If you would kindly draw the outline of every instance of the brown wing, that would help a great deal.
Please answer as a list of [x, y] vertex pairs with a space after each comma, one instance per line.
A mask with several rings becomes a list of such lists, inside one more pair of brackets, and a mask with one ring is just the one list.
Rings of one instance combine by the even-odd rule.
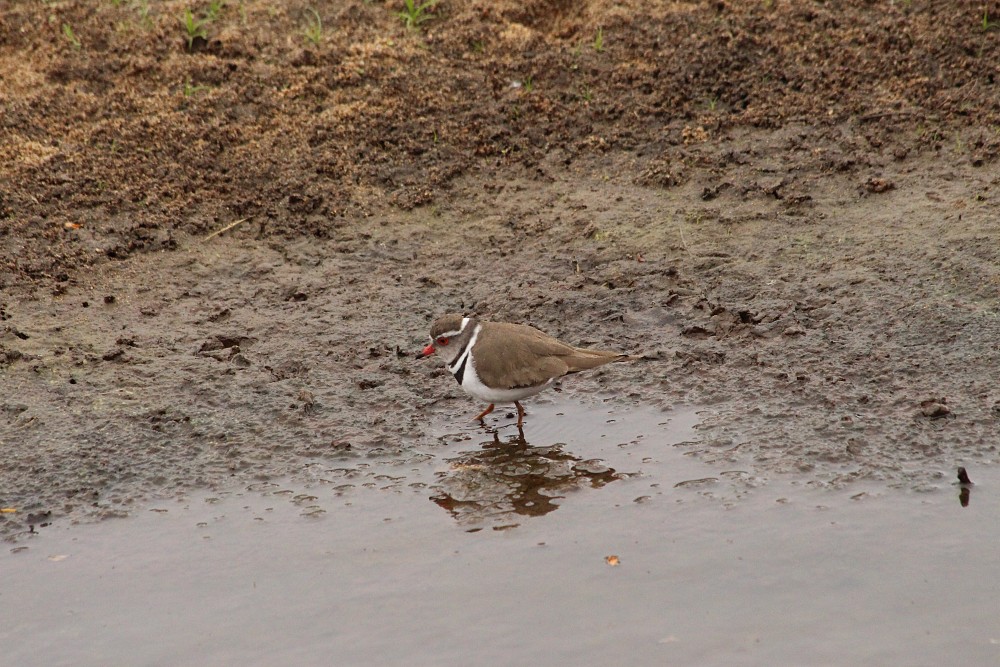
[[[505, 323], [485, 323], [479, 335], [477, 347], [473, 351], [477, 370], [482, 378], [494, 386], [510, 388], [540, 385], [551, 379], [613, 361], [622, 356], [614, 353], [579, 349], [566, 344], [530, 326]], [[491, 354], [490, 351], [503, 349], [503, 354]], [[475, 354], [477, 348], [484, 352]]]

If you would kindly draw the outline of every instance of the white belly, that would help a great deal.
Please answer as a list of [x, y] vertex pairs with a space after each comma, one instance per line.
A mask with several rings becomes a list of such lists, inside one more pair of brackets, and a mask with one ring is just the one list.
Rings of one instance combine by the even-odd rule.
[[468, 366], [465, 370], [461, 386], [464, 391], [476, 398], [491, 403], [509, 403], [523, 399], [536, 394], [553, 385], [556, 379], [554, 378], [541, 385], [532, 387], [523, 387], [511, 389], [493, 389], [482, 383], [475, 369], [474, 361], [470, 355]]

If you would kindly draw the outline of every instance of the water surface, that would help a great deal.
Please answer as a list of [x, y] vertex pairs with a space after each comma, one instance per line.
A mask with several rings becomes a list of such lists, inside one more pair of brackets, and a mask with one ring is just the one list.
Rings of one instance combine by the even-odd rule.
[[520, 665], [687, 664], [710, 665], [881, 665], [994, 664], [1000, 660], [998, 483], [997, 470], [969, 468], [975, 485], [965, 508], [949, 475], [921, 494], [859, 484], [841, 490], [815, 489], [787, 476], [765, 480], [729, 463], [707, 464], [685, 453], [698, 418], [693, 412], [613, 409], [602, 404], [534, 403], [523, 435], [504, 425], [495, 436], [468, 424], [447, 425], [418, 449], [387, 461], [346, 455], [342, 463], [311, 463], [311, 483], [272, 482], [157, 502], [126, 519], [72, 526], [55, 523], [0, 554], [0, 640], [6, 665]]

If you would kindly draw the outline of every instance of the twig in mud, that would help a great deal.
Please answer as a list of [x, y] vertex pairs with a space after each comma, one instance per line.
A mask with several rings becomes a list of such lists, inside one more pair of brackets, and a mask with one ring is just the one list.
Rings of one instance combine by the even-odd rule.
[[885, 118], [894, 118], [892, 117], [902, 118], [915, 115], [916, 112], [908, 110], [903, 110], [899, 111], [889, 111], [873, 113], [862, 116], [857, 120], [864, 122], [868, 122]]
[[683, 230], [679, 225], [678, 229], [684, 250], [693, 256], [697, 256], [690, 250], [684, 235]]
[[215, 231], [208, 235], [203, 238], [203, 242], [207, 241], [218, 235], [223, 233], [248, 220], [250, 218], [242, 218], [231, 223], [220, 229]]

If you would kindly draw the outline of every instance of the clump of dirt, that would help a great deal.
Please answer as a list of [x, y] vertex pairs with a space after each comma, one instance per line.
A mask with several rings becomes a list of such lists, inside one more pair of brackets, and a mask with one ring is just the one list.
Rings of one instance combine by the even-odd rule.
[[[116, 513], [146, 494], [296, 471], [308, 457], [393, 455], [422, 440], [429, 419], [458, 419], [470, 409], [440, 370], [408, 359], [433, 316], [450, 309], [534, 324], [572, 341], [644, 353], [646, 361], [574, 381], [575, 392], [609, 392], [629, 403], [709, 405], [698, 450], [705, 458], [750, 460], [764, 473], [791, 471], [832, 485], [862, 476], [920, 486], [957, 461], [988, 462], [996, 458], [1000, 222], [996, 221], [1000, 132], [1000, 33], [977, 3], [692, 3], [440, 2], [417, 31], [405, 28], [394, 3], [221, 3], [213, 16], [208, 4], [123, 2], [19, 3], [0, 11], [0, 267], [0, 437], [8, 454], [0, 476], [0, 504], [61, 514]], [[191, 41], [182, 19], [188, 8], [202, 35]]]

